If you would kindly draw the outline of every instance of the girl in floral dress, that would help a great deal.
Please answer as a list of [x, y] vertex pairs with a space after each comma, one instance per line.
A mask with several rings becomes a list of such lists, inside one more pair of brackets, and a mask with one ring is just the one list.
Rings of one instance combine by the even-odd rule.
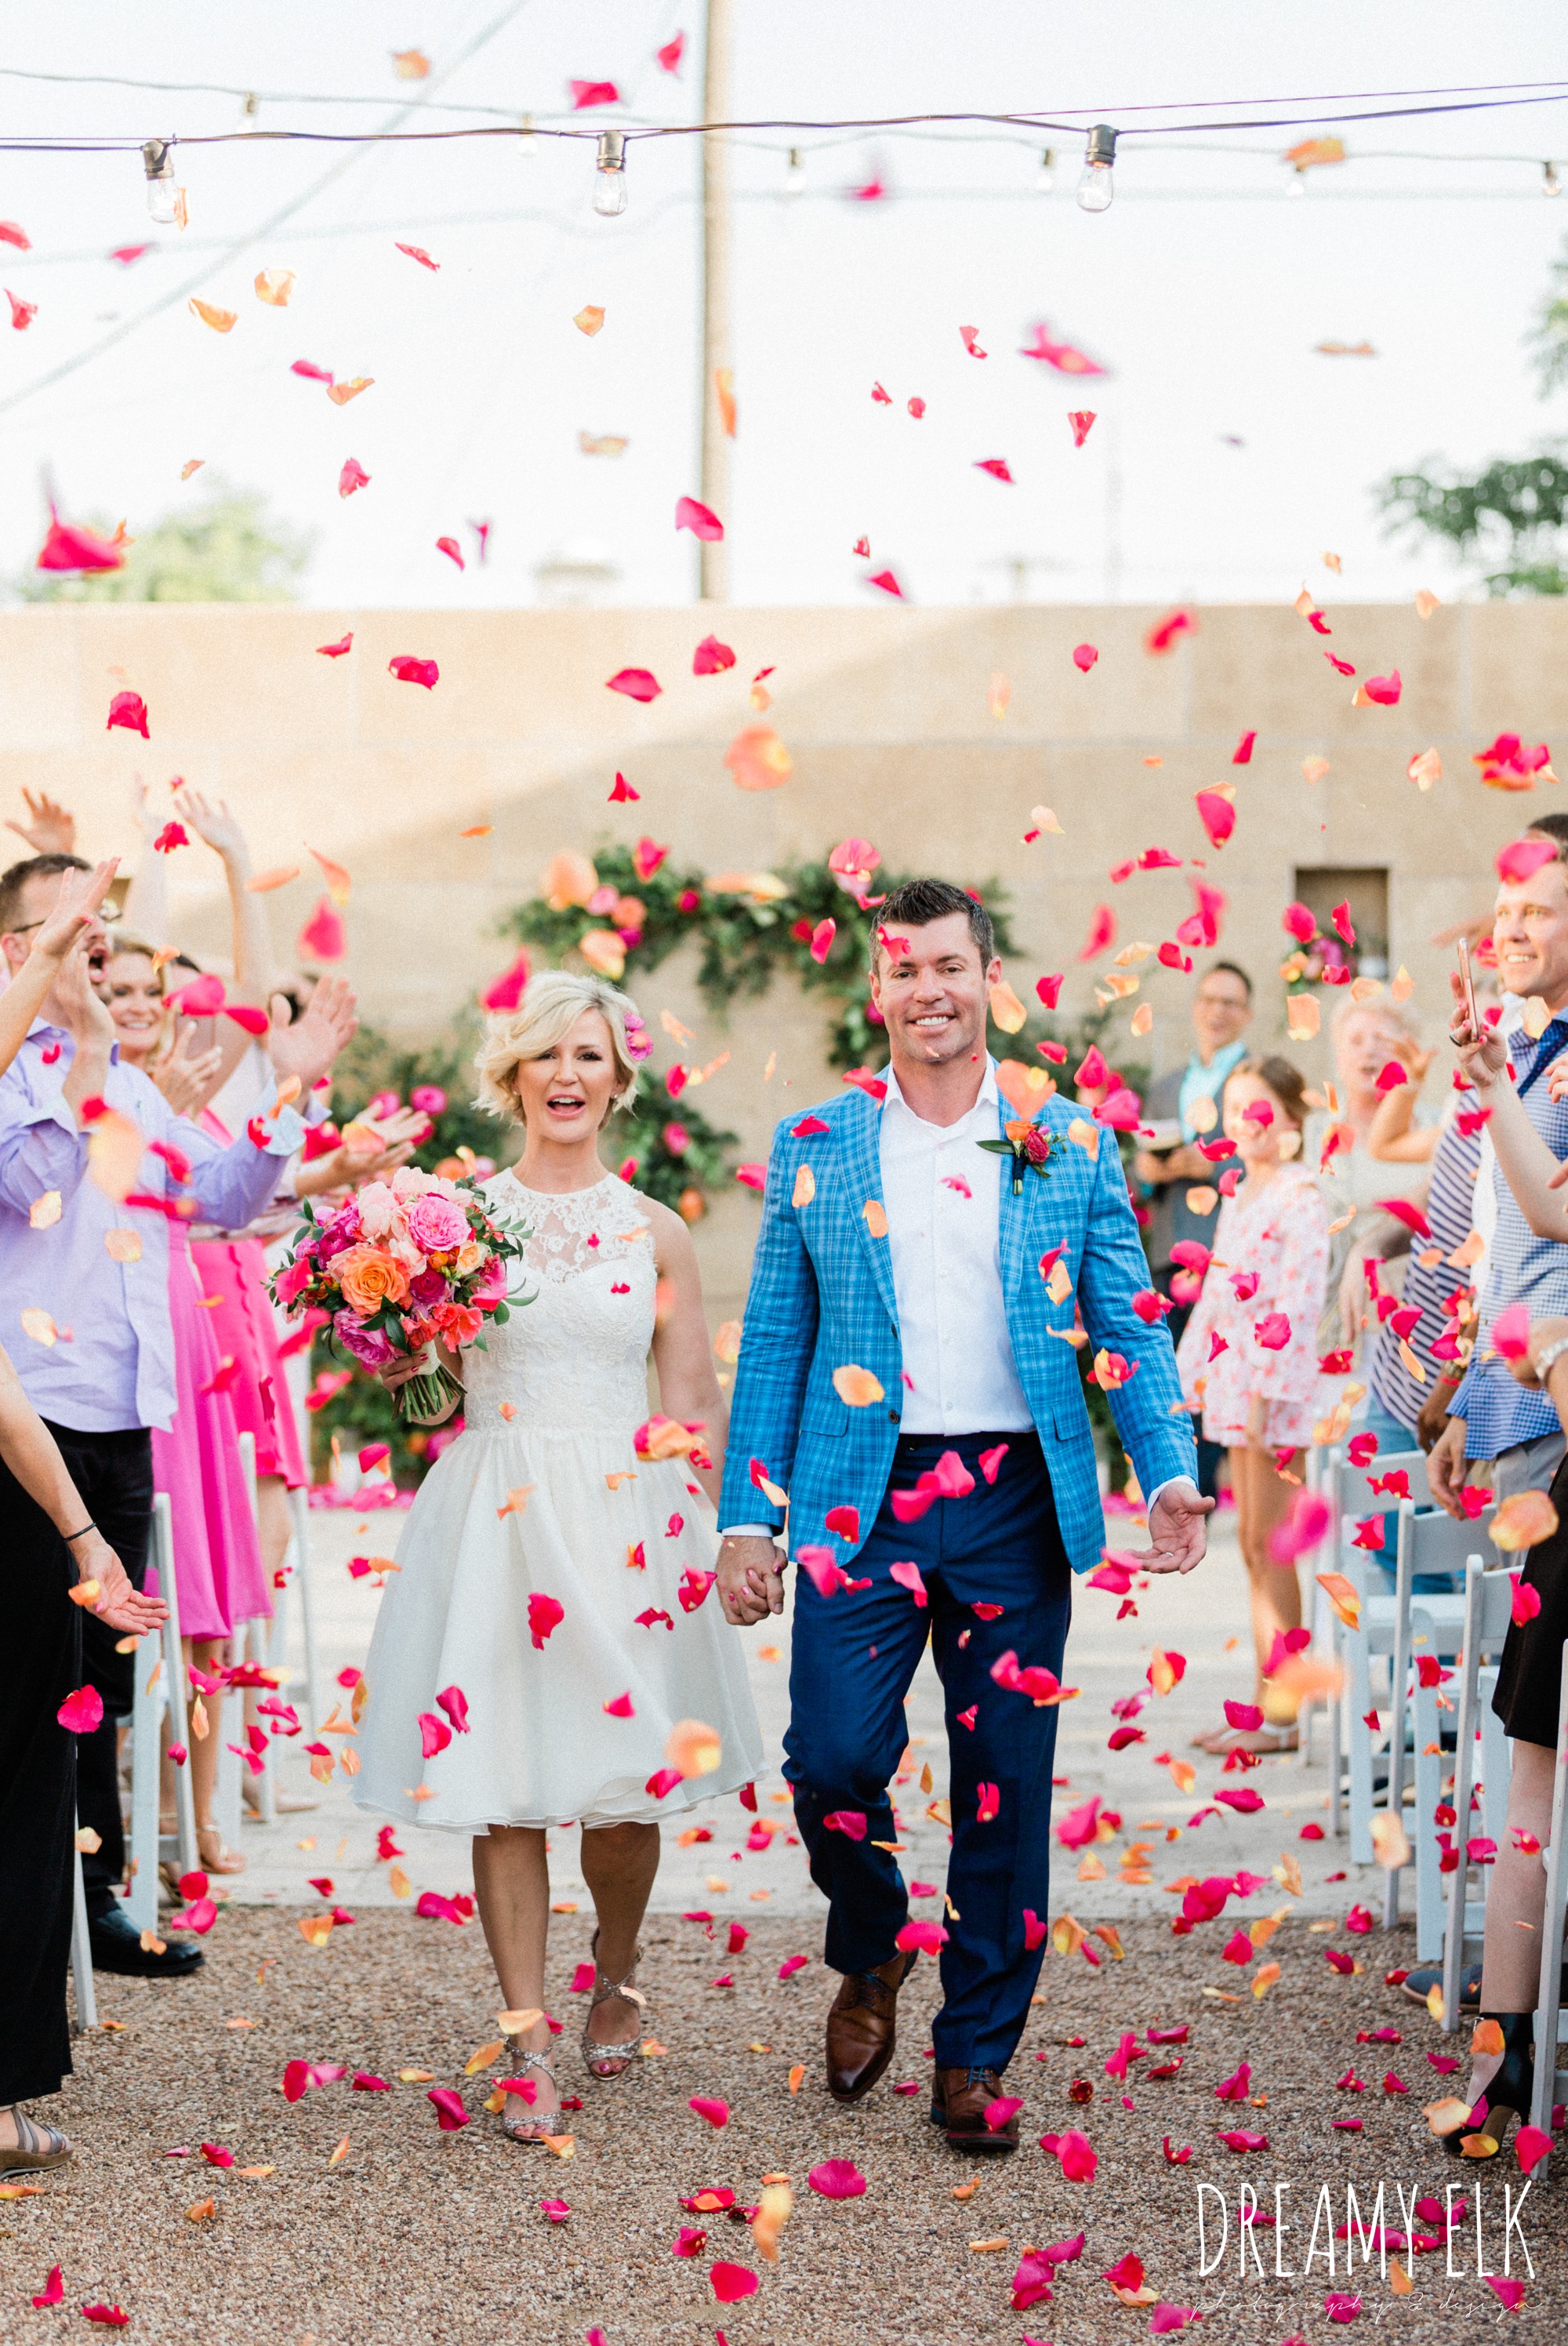
[[[1201, 1414], [1205, 1437], [1227, 1448], [1241, 1549], [1248, 1577], [1257, 1670], [1253, 1703], [1263, 1702], [1266, 1669], [1279, 1635], [1301, 1625], [1301, 1598], [1296, 1566], [1274, 1562], [1269, 1539], [1288, 1511], [1312, 1432], [1318, 1367], [1317, 1336], [1329, 1257], [1329, 1213], [1319, 1187], [1301, 1159], [1306, 1106], [1304, 1079], [1288, 1060], [1273, 1056], [1244, 1062], [1230, 1074], [1223, 1096], [1224, 1129], [1240, 1158], [1242, 1178], [1222, 1203], [1203, 1287], [1177, 1352], [1185, 1398]], [[1295, 1748], [1296, 1729], [1225, 1727], [1197, 1739], [1205, 1749], [1270, 1751]]]

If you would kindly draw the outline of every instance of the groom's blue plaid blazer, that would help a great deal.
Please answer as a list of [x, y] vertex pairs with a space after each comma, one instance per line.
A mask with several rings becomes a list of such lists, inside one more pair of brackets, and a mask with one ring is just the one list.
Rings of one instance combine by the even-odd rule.
[[[872, 1235], [863, 1208], [880, 1198], [880, 1106], [857, 1088], [809, 1112], [829, 1129], [796, 1137], [799, 1109], [775, 1130], [730, 1414], [720, 1525], [784, 1521], [754, 1483], [752, 1460], [789, 1494], [789, 1545], [826, 1545], [845, 1563], [857, 1545], [827, 1533], [825, 1513], [841, 1503], [858, 1507], [862, 1537], [871, 1531], [889, 1483], [901, 1417], [901, 1359], [889, 1239]], [[1040, 1257], [1059, 1243], [1092, 1343], [1140, 1363], [1129, 1383], [1108, 1396], [1117, 1429], [1144, 1491], [1176, 1474], [1196, 1475], [1196, 1448], [1164, 1320], [1149, 1327], [1133, 1311], [1133, 1295], [1151, 1283], [1114, 1135], [1100, 1130], [1097, 1158], [1065, 1137], [1076, 1109], [1054, 1097], [1034, 1118], [1054, 1136], [1048, 1178], [1029, 1170], [1016, 1197], [1005, 1158], [1000, 1185], [1000, 1268], [1013, 1357], [1050, 1473], [1061, 1535], [1075, 1571], [1097, 1562], [1105, 1537], [1094, 1444], [1074, 1348], [1057, 1332], [1074, 1326], [1074, 1299], [1053, 1305], [1039, 1272]], [[833, 1371], [851, 1363], [872, 1372], [884, 1389], [883, 1402], [852, 1409], [834, 1391]], [[792, 1205], [798, 1168], [809, 1166], [816, 1188], [809, 1204]], [[1012, 1110], [1000, 1108], [998, 1134]]]

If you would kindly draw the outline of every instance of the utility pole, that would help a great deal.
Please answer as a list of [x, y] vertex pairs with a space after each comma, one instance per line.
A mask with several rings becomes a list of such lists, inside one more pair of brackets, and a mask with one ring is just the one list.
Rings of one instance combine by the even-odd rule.
[[[728, 528], [730, 520], [730, 444], [734, 423], [729, 250], [729, 154], [727, 139], [710, 131], [703, 137], [703, 302], [701, 370], [701, 499]], [[731, 0], [706, 0], [703, 118], [710, 122], [728, 120], [729, 109], [731, 37]], [[728, 600], [728, 546], [727, 540], [698, 542], [699, 591], [702, 600], [722, 603]]]

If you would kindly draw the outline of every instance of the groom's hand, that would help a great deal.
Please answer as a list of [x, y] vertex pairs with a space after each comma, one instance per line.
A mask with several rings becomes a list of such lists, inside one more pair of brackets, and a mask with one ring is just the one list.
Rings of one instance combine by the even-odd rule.
[[734, 1626], [750, 1626], [783, 1609], [782, 1552], [766, 1536], [727, 1537], [721, 1542], [717, 1566], [718, 1594], [726, 1620]]
[[1147, 1516], [1150, 1547], [1135, 1560], [1152, 1573], [1187, 1572], [1204, 1559], [1207, 1546], [1207, 1516], [1214, 1510], [1215, 1500], [1200, 1496], [1193, 1484], [1184, 1478], [1162, 1488]]

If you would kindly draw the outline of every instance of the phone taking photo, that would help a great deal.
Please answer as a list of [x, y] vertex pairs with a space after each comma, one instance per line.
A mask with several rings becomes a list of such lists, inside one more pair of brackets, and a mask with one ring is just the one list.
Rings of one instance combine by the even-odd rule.
[[1481, 1024], [1478, 1010], [1468, 943], [1462, 936], [1458, 942], [1457, 949], [1459, 971], [1464, 1012], [1472, 1037], [1479, 1038]]

